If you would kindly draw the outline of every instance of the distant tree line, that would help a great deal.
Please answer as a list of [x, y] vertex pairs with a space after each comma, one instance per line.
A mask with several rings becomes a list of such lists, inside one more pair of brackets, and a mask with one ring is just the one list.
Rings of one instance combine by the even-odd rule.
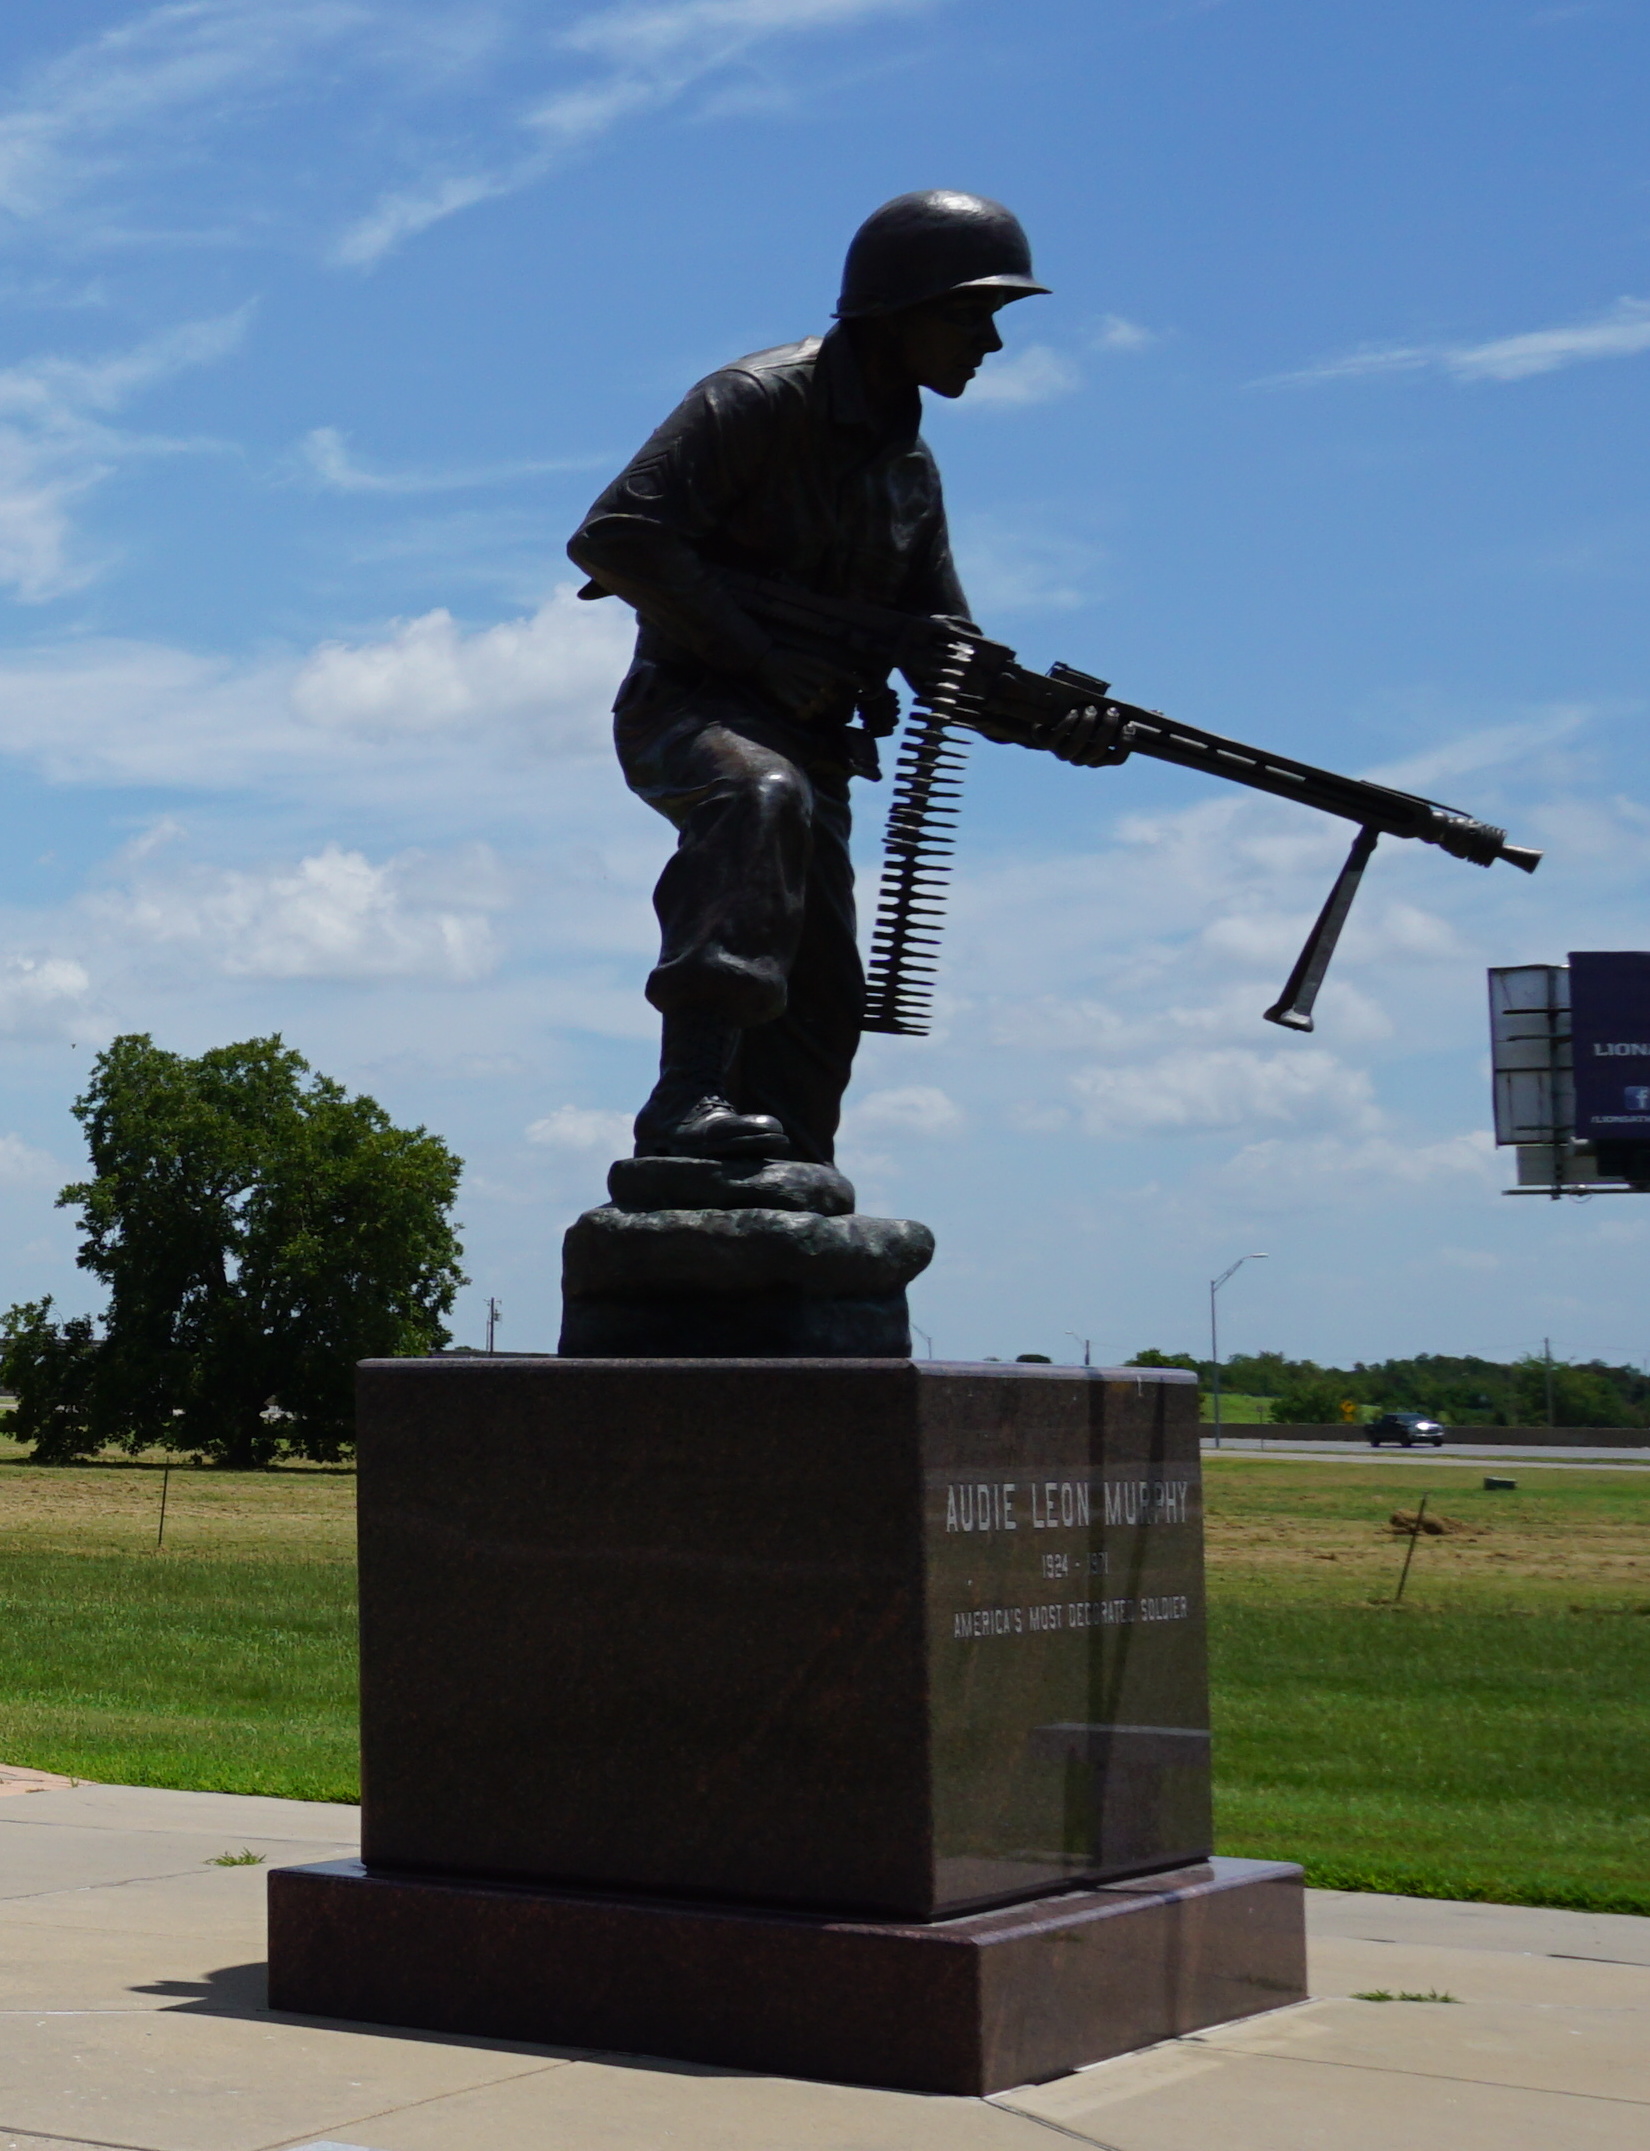
[[[1341, 1419], [1343, 1402], [1379, 1409], [1422, 1411], [1451, 1425], [1519, 1426], [1548, 1424], [1548, 1362], [1540, 1355], [1527, 1355], [1509, 1363], [1435, 1353], [1339, 1368], [1268, 1352], [1223, 1359], [1219, 1375], [1223, 1393], [1272, 1398], [1271, 1419], [1278, 1424], [1327, 1424]], [[1590, 1362], [1551, 1362], [1553, 1425], [1569, 1428], [1650, 1426], [1650, 1374], [1630, 1366]], [[1212, 1387], [1213, 1363], [1187, 1354], [1146, 1350], [1127, 1363], [1195, 1370], [1204, 1389]]]
[[72, 1108], [88, 1139], [92, 1176], [62, 1189], [58, 1203], [81, 1213], [79, 1264], [107, 1288], [106, 1312], [57, 1317], [50, 1297], [12, 1306], [0, 1321], [0, 1383], [17, 1398], [8, 1429], [42, 1463], [70, 1463], [112, 1446], [134, 1453], [153, 1447], [233, 1468], [254, 1468], [284, 1457], [336, 1461], [354, 1442], [353, 1373], [357, 1359], [429, 1353], [449, 1341], [443, 1320], [463, 1279], [450, 1214], [462, 1163], [426, 1129], [400, 1129], [371, 1097], [351, 1096], [273, 1036], [183, 1057], [130, 1033], [98, 1055], [87, 1089]]

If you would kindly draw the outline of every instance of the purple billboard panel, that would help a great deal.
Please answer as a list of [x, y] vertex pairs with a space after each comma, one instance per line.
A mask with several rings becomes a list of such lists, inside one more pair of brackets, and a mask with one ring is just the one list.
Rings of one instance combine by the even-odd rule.
[[1650, 953], [1592, 953], [1572, 953], [1569, 958], [1575, 1092], [1575, 1132], [1578, 1139], [1609, 1142], [1650, 1140]]

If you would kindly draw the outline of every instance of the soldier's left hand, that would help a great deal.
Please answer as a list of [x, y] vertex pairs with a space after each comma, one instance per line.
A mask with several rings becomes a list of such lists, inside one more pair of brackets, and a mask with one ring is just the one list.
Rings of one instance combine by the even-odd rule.
[[863, 689], [859, 694], [858, 707], [864, 729], [872, 738], [888, 738], [899, 728], [901, 709], [897, 694], [887, 685]]
[[1122, 740], [1123, 726], [1121, 713], [1107, 706], [1091, 705], [1070, 712], [1053, 727], [1044, 744], [1058, 759], [1077, 766], [1096, 767], [1122, 760], [1128, 751]]

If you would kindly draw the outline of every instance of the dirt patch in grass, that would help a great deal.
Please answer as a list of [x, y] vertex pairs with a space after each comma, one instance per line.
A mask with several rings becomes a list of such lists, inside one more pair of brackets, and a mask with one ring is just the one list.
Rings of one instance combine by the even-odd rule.
[[177, 1465], [101, 1463], [83, 1466], [41, 1467], [17, 1460], [0, 1462], [0, 1549], [45, 1553], [141, 1553], [155, 1549], [164, 1483], [166, 1504], [164, 1546], [168, 1554], [246, 1555], [353, 1561], [355, 1554], [355, 1480], [353, 1471], [321, 1469], [234, 1473]]
[[1594, 1608], [1650, 1606], [1650, 1475], [1577, 1471], [1531, 1472], [1515, 1491], [1485, 1492], [1481, 1470], [1428, 1467], [1424, 1477], [1396, 1463], [1362, 1467], [1221, 1457], [1205, 1459], [1211, 1587], [1231, 1592], [1287, 1585], [1291, 1595], [1326, 1601], [1391, 1596], [1408, 1539], [1391, 1526], [1395, 1506], [1413, 1513], [1423, 1492], [1462, 1528], [1444, 1538], [1425, 1536], [1416, 1551], [1404, 1602], [1443, 1604], [1484, 1595], [1533, 1609], [1567, 1593]]

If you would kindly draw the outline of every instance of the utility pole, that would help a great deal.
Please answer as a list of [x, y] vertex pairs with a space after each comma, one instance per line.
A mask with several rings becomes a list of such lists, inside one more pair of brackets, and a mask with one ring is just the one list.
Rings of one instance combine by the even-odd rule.
[[486, 1331], [486, 1352], [492, 1355], [495, 1351], [495, 1333], [502, 1310], [496, 1298], [489, 1295]]
[[1240, 1257], [1219, 1276], [1210, 1282], [1209, 1291], [1211, 1346], [1211, 1357], [1213, 1368], [1213, 1418], [1215, 1447], [1220, 1448], [1222, 1440], [1221, 1399], [1216, 1294], [1248, 1259], [1269, 1259], [1266, 1253], [1257, 1251]]
[[933, 1347], [931, 1335], [912, 1321], [910, 1327], [914, 1333], [924, 1341], [928, 1359], [933, 1360]]
[[1555, 1426], [1553, 1363], [1549, 1338], [1544, 1338], [1544, 1361], [1546, 1414], [1549, 1430]]
[[1065, 1333], [1081, 1344], [1083, 1349], [1083, 1366], [1088, 1369], [1091, 1365], [1091, 1340], [1068, 1329]]

